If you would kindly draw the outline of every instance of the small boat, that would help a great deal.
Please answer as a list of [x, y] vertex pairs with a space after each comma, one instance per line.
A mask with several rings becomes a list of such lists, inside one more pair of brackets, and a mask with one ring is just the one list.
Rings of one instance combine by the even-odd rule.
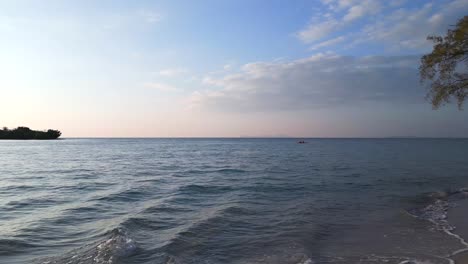
[[299, 144], [303, 144], [308, 143], [306, 141], [302, 140], [297, 142]]

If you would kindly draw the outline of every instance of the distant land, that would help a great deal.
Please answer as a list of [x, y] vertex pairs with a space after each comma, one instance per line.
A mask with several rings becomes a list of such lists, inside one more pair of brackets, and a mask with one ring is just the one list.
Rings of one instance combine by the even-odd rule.
[[61, 136], [61, 132], [57, 130], [50, 129], [46, 131], [42, 131], [32, 130], [27, 127], [20, 127], [13, 129], [9, 129], [5, 126], [0, 132], [0, 140], [6, 140], [4, 139], [15, 140], [47, 140], [56, 139]]

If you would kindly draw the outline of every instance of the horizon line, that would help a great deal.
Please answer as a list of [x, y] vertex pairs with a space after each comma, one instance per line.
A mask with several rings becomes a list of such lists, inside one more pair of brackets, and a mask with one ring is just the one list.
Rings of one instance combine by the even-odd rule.
[[225, 136], [192, 136], [194, 137], [186, 136], [181, 136], [167, 137], [163, 136], [159, 137], [141, 137], [137, 136], [121, 137], [116, 137], [112, 136], [106, 137], [94, 137], [63, 137], [58, 139], [468, 139], [468, 136], [393, 136], [371, 137], [315, 137], [305, 136], [307, 137], [293, 136], [241, 136], [237, 137]]

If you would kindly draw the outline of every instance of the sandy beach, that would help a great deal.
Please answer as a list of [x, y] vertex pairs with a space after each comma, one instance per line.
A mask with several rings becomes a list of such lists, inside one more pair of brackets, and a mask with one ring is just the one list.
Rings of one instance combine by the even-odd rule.
[[450, 224], [456, 228], [452, 232], [460, 237], [463, 241], [460, 246], [460, 252], [456, 254], [452, 257], [456, 264], [468, 264], [468, 246], [464, 252], [463, 250], [464, 248], [462, 243], [466, 243], [468, 236], [468, 199], [463, 199], [465, 200], [460, 200], [455, 203], [453, 207], [448, 210], [447, 219]]

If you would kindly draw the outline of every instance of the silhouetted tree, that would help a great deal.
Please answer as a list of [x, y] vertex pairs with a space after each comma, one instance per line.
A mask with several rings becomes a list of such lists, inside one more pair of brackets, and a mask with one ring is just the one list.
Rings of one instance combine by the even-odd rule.
[[427, 81], [431, 81], [431, 87], [427, 96], [431, 101], [434, 108], [437, 109], [442, 105], [449, 102], [452, 97], [456, 99], [459, 108], [461, 109], [462, 105], [468, 94], [468, 15], [459, 20], [454, 29], [449, 29], [445, 37], [439, 36], [430, 36], [427, 38], [435, 43], [433, 50], [430, 54], [424, 55], [421, 59], [420, 74], [421, 78], [421, 82]]
[[57, 138], [61, 136], [61, 132], [57, 130], [53, 130], [49, 129], [47, 132], [48, 137], [51, 138]]
[[32, 130], [27, 127], [20, 127], [11, 130], [5, 127], [0, 131], [0, 139], [52, 139], [56, 139], [60, 137], [61, 136], [61, 132], [57, 130], [52, 130], [50, 129], [46, 131], [38, 131]]

